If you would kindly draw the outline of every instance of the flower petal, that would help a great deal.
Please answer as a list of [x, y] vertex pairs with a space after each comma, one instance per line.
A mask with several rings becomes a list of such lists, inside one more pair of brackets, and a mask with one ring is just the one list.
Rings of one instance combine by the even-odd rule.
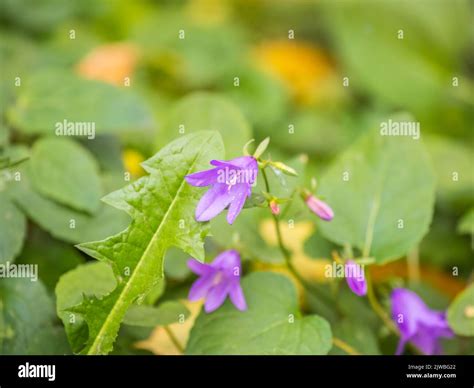
[[310, 210], [323, 220], [328, 221], [332, 220], [334, 216], [334, 212], [328, 204], [312, 195], [311, 195], [306, 199], [306, 203]]
[[417, 294], [409, 290], [401, 288], [393, 289], [391, 296], [392, 308], [392, 318], [396, 323], [403, 337], [407, 339], [415, 335], [418, 329], [418, 322], [421, 316], [426, 313], [427, 307]]
[[211, 288], [206, 298], [206, 301], [204, 307], [205, 313], [209, 313], [215, 310], [221, 306], [224, 302], [227, 295], [228, 290], [229, 286], [227, 282], [221, 282]]
[[229, 224], [233, 224], [236, 218], [241, 211], [244, 205], [246, 200], [249, 193], [249, 185], [243, 183], [232, 187], [231, 192], [232, 199], [230, 205], [227, 215], [227, 220]]
[[236, 281], [231, 287], [229, 292], [229, 296], [231, 301], [237, 309], [243, 311], [247, 309], [247, 306], [244, 294], [242, 289], [240, 283]]
[[187, 183], [193, 186], [199, 187], [208, 186], [216, 183], [218, 176], [218, 168], [213, 168], [215, 169], [211, 169], [191, 174], [186, 176], [185, 179]]
[[188, 259], [187, 264], [188, 268], [194, 273], [198, 275], [203, 276], [212, 273], [214, 270], [211, 265], [199, 262], [199, 261], [193, 258], [189, 260]]
[[210, 164], [214, 166], [223, 167], [236, 167], [244, 169], [246, 168], [250, 168], [254, 165], [253, 164], [257, 165], [255, 158], [251, 156], [241, 156], [243, 157], [238, 157], [227, 161], [215, 160], [211, 160]]
[[431, 332], [430, 328], [428, 328], [421, 326], [416, 334], [412, 337], [410, 341], [420, 350], [425, 354], [430, 355], [435, 355], [441, 353], [441, 349], [438, 338], [435, 333]]
[[196, 301], [202, 298], [206, 297], [209, 291], [213, 286], [213, 282], [215, 274], [213, 272], [201, 277], [195, 281], [191, 288], [189, 292], [188, 299], [191, 301]]
[[407, 341], [403, 338], [401, 338], [398, 343], [395, 355], [401, 355], [403, 352]]
[[352, 260], [348, 260], [345, 266], [346, 266], [345, 270], [346, 274], [346, 280], [349, 287], [356, 295], [361, 296], [366, 295], [367, 291], [367, 283], [364, 276], [364, 271], [362, 267]]
[[240, 269], [240, 265], [241, 261], [239, 253], [235, 250], [226, 250], [221, 253], [217, 256], [215, 258], [211, 265], [213, 268], [218, 269], [222, 271], [228, 270], [232, 270], [237, 267]]
[[195, 215], [197, 221], [208, 221], [216, 216], [226, 208], [229, 204], [231, 200], [231, 196], [227, 190], [226, 185], [222, 184], [217, 184], [207, 191], [201, 199], [197, 206], [196, 210]]
[[366, 281], [362, 278], [351, 277], [347, 277], [346, 280], [349, 287], [355, 294], [359, 296], [363, 296], [367, 294], [367, 285]]
[[251, 156], [243, 156], [228, 161], [212, 160], [210, 164], [219, 168], [226, 168], [234, 170], [236, 169], [244, 171], [244, 174], [240, 175], [246, 178], [246, 183], [250, 184], [254, 183], [257, 177], [258, 171], [258, 164], [255, 158]]

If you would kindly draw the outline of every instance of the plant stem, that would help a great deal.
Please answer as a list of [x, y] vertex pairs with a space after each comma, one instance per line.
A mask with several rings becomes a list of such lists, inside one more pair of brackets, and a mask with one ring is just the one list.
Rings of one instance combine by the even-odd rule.
[[184, 353], [184, 348], [179, 341], [173, 332], [169, 327], [170, 326], [163, 326], [164, 329], [171, 341], [178, 351], [182, 354]]
[[[400, 338], [400, 333], [394, 322], [392, 321], [378, 301], [375, 295], [371, 277], [369, 271], [367, 271], [365, 276], [366, 276], [368, 292], [368, 299], [371, 306], [374, 311], [380, 318], [388, 329], [395, 335]], [[407, 347], [409, 347], [413, 353], [418, 354], [424, 354], [420, 350], [413, 345], [408, 342]]]
[[[272, 213], [274, 223], [276, 231], [277, 237], [278, 246], [284, 257], [286, 266], [290, 272], [301, 284], [308, 292], [310, 292], [318, 298], [321, 299], [330, 304], [334, 303], [321, 294], [307, 281], [302, 276], [296, 269], [293, 264], [291, 258], [291, 253], [286, 247], [283, 240], [280, 224], [278, 216]], [[261, 170], [265, 185], [266, 191], [270, 194], [270, 187], [268, 179], [265, 170], [262, 168]]]
[[361, 355], [361, 353], [360, 353], [350, 345], [345, 342], [342, 340], [336, 337], [333, 337], [333, 345], [339, 348], [348, 354], [353, 355]]
[[[280, 224], [278, 218], [278, 216], [272, 213], [276, 231], [278, 245], [284, 257], [286, 265], [291, 273], [304, 285], [305, 281], [301, 276], [296, 270], [293, 265], [291, 261], [291, 256], [289, 250], [285, 247], [282, 236]], [[265, 170], [261, 169], [264, 180], [266, 191], [270, 194], [270, 188], [268, 179]]]
[[399, 336], [398, 330], [393, 322], [389, 317], [382, 306], [381, 306], [376, 297], [374, 292], [372, 280], [369, 271], [366, 272], [366, 277], [368, 293], [368, 299], [371, 306], [374, 311], [380, 318], [390, 331], [394, 333], [395, 335]]
[[284, 207], [284, 209], [281, 214], [280, 217], [283, 218], [285, 217], [291, 207], [292, 203], [292, 200], [297, 191], [297, 189], [294, 189], [290, 195], [288, 204]]

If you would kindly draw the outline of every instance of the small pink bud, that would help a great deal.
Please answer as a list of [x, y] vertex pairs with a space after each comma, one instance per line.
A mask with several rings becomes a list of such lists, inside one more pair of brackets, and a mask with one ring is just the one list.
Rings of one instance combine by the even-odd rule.
[[334, 216], [334, 212], [333, 211], [328, 204], [312, 195], [308, 195], [305, 200], [306, 203], [309, 209], [319, 217], [324, 220], [328, 221], [332, 220]]
[[280, 213], [280, 208], [278, 204], [275, 200], [271, 200], [270, 203], [270, 207], [272, 214], [277, 215], [281, 214]]

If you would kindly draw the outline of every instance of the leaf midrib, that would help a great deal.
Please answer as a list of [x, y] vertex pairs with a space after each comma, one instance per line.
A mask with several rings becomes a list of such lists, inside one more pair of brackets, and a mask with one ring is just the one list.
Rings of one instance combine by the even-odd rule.
[[[97, 339], [104, 335], [109, 324], [111, 317], [114, 317], [117, 310], [117, 306], [121, 306], [123, 302], [123, 295], [127, 293], [132, 283], [135, 276], [144, 262], [150, 248], [156, 240], [157, 236], [159, 236], [163, 225], [174, 207], [176, 201], [186, 182], [184, 177], [179, 187], [159, 226], [148, 244], [146, 248], [128, 281], [118, 296], [117, 300], [114, 304], [111, 310], [90, 347], [87, 354], [96, 354], [97, 343]], [[202, 154], [202, 147], [201, 149], [194, 158], [185, 175], [188, 175], [194, 169], [196, 162]], [[210, 135], [206, 140], [201, 143], [201, 146], [209, 141], [213, 137]]]
[[381, 198], [386, 174], [385, 173], [387, 166], [387, 153], [383, 151], [382, 156], [382, 162], [380, 166], [377, 170], [377, 174], [381, 174], [381, 179], [379, 179], [378, 184], [374, 193], [372, 197], [372, 203], [369, 211], [369, 215], [367, 220], [367, 224], [365, 232], [365, 239], [362, 253], [363, 257], [369, 257], [372, 246], [374, 231], [377, 218], [379, 214]]

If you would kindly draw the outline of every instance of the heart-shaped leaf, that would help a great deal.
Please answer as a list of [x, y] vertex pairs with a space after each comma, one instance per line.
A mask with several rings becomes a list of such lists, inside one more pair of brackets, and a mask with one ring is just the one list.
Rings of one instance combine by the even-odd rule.
[[20, 252], [23, 245], [24, 238], [26, 231], [26, 220], [23, 214], [11, 200], [7, 192], [0, 192], [0, 263], [13, 260]]
[[83, 79], [71, 73], [56, 69], [51, 71], [37, 72], [26, 78], [19, 89], [16, 101], [7, 111], [7, 120], [13, 127], [30, 134], [67, 135], [73, 135], [91, 139], [100, 134], [120, 131], [146, 129], [151, 128], [153, 122], [150, 111], [144, 102], [135, 94], [127, 90], [118, 88], [102, 82]]
[[382, 136], [378, 130], [370, 132], [337, 159], [322, 178], [320, 194], [325, 198], [336, 214], [331, 222], [320, 222], [321, 231], [325, 237], [339, 244], [349, 244], [360, 249], [365, 257], [374, 256], [379, 264], [399, 257], [405, 254], [417, 244], [427, 232], [432, 218], [435, 191], [434, 176], [429, 160], [420, 140], [401, 136]]
[[38, 141], [34, 144], [30, 163], [31, 179], [36, 189], [42, 194], [54, 200], [78, 210], [93, 213], [99, 209], [102, 190], [100, 178], [97, 164], [92, 155], [78, 143], [68, 139], [54, 138], [46, 138]]
[[55, 324], [54, 304], [43, 284], [39, 281], [33, 281], [27, 278], [9, 278], [0, 280], [0, 354], [34, 355], [41, 354], [64, 354], [70, 352], [64, 332], [60, 326]]
[[243, 145], [251, 136], [251, 129], [238, 107], [224, 97], [217, 94], [205, 93], [200, 92], [187, 96], [179, 101], [172, 110], [167, 121], [165, 130], [159, 132], [159, 145], [165, 145], [170, 141], [179, 137], [181, 133], [190, 133], [198, 131], [207, 130], [219, 131], [223, 139], [226, 151], [226, 158], [230, 159], [241, 155]]

